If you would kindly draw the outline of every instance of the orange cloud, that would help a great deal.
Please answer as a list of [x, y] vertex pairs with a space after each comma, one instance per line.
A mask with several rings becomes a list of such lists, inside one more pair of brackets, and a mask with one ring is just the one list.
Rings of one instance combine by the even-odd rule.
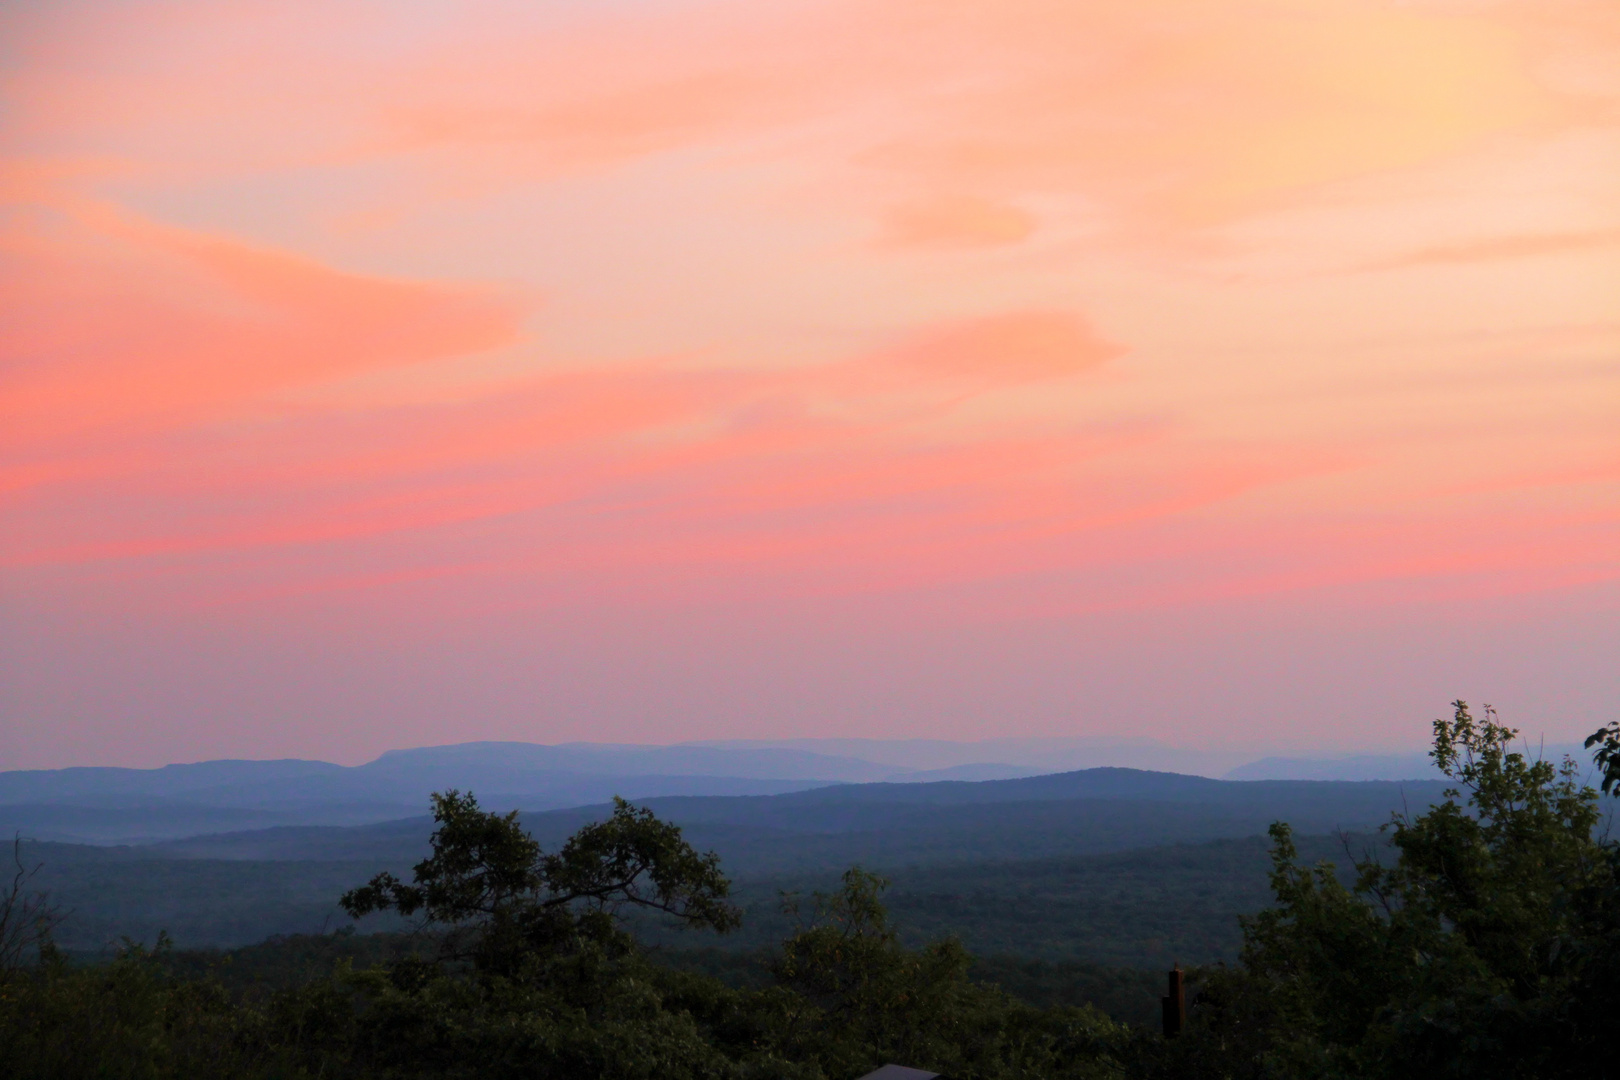
[[1365, 264], [1357, 269], [1364, 271], [1382, 271], [1429, 265], [1467, 264], [1536, 257], [1620, 246], [1620, 228], [1572, 232], [1493, 237], [1458, 243], [1433, 246], [1384, 260]]
[[939, 197], [900, 204], [889, 208], [880, 242], [882, 246], [940, 248], [965, 247], [993, 247], [1019, 243], [1035, 231], [1036, 223], [1034, 216], [1015, 206], [977, 197], [957, 195]]
[[1165, 227], [1204, 226], [1275, 205], [1292, 191], [1443, 158], [1499, 133], [1520, 131], [1575, 112], [1536, 83], [1525, 68], [1529, 44], [1516, 30], [1491, 19], [1337, 0], [1287, 3], [1261, 1], [1191, 7], [1177, 3], [1059, 6], [1019, 3], [961, 8], [912, 30], [940, 55], [972, 55], [979, 78], [956, 88], [941, 79], [912, 120], [866, 150], [862, 160], [938, 187], [1000, 192], [1082, 193]]
[[12, 359], [0, 382], [0, 415], [6, 419], [0, 442], [16, 450], [64, 439], [88, 437], [100, 429], [149, 429], [230, 418], [233, 410], [300, 386], [507, 346], [520, 339], [523, 306], [489, 290], [372, 277], [338, 271], [307, 258], [153, 223], [102, 206], [62, 201], [12, 216], [0, 238], [0, 298], [14, 315], [0, 330], [0, 351]]
[[[497, 295], [445, 285], [365, 278], [221, 237], [155, 225], [104, 206], [63, 202], [52, 227], [16, 228], [4, 235], [12, 270], [6, 281], [29, 315], [8, 329], [8, 348], [25, 361], [0, 384], [0, 404], [27, 420], [8, 432], [10, 485], [27, 491], [3, 558], [13, 567], [198, 557], [203, 554], [340, 545], [511, 517], [583, 502], [618, 508], [693, 556], [704, 541], [797, 559], [834, 541], [792, 522], [809, 514], [853, 544], [873, 539], [859, 522], [922, 501], [931, 505], [920, 519], [942, 527], [1030, 475], [1054, 476], [1141, 437], [1129, 431], [1073, 434], [1036, 441], [967, 426], [930, 439], [919, 429], [977, 394], [1086, 372], [1123, 352], [1070, 311], [1017, 311], [919, 328], [888, 349], [801, 370], [680, 371], [646, 363], [500, 378], [438, 404], [367, 406], [362, 395], [333, 406], [292, 390], [506, 345], [518, 339], [520, 309]], [[59, 313], [75, 307], [96, 313], [93, 320], [67, 321]]]
[[1004, 384], [1067, 376], [1087, 371], [1127, 352], [1124, 348], [1100, 338], [1083, 319], [1070, 312], [1027, 310], [959, 322], [922, 333], [889, 354], [892, 361], [931, 375]]

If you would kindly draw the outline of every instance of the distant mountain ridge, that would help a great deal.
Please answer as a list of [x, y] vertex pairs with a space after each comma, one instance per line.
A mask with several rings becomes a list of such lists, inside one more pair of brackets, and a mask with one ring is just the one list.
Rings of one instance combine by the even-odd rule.
[[[1442, 798], [1443, 783], [1272, 781], [1240, 782], [1122, 769], [1098, 769], [1030, 778], [979, 782], [843, 785], [765, 796], [665, 796], [637, 801], [682, 828], [696, 846], [717, 850], [730, 872], [746, 875], [801, 869], [842, 869], [853, 863], [876, 866], [949, 863], [963, 859], [1029, 858], [1115, 850], [1160, 843], [1255, 835], [1280, 818], [1312, 832], [1376, 828], [1398, 810], [1423, 807]], [[174, 840], [153, 846], [152, 851], [174, 857], [219, 859], [352, 860], [369, 857], [406, 867], [424, 854], [432, 822], [424, 816], [354, 827], [290, 827]], [[523, 813], [524, 823], [544, 846], [556, 846], [583, 824], [603, 818], [611, 808], [598, 805]]]
[[890, 780], [987, 779], [1026, 775], [1035, 770], [991, 761], [916, 771], [850, 757], [779, 747], [724, 748], [700, 745], [652, 746], [584, 743], [551, 745], [504, 742], [478, 742], [390, 751], [365, 764], [351, 767], [310, 760], [221, 760], [148, 769], [89, 767], [0, 773], [0, 831], [70, 842], [137, 843], [215, 832], [294, 825], [350, 825], [397, 819], [422, 812], [430, 792], [453, 788], [476, 791], [491, 806], [540, 810], [601, 803], [615, 795], [638, 799], [682, 795], [768, 795], [832, 784]]
[[888, 764], [898, 769], [937, 770], [983, 762], [999, 762], [1032, 769], [1040, 773], [1067, 772], [1102, 767], [1120, 767], [1214, 776], [1254, 758], [1249, 751], [1175, 747], [1151, 739], [1110, 737], [1003, 737], [969, 742], [935, 739], [893, 739], [824, 737], [775, 740], [717, 740], [687, 744], [730, 749], [781, 747]]
[[[1396, 811], [1416, 812], [1441, 797], [1442, 783], [1226, 781], [1180, 774], [1105, 768], [1025, 778], [972, 782], [846, 784], [768, 795], [685, 795], [638, 800], [677, 826], [698, 850], [713, 850], [741, 891], [769, 906], [777, 887], [825, 889], [851, 864], [915, 880], [925, 870], [932, 889], [954, 889], [956, 909], [977, 904], [985, 885], [957, 881], [956, 867], [979, 883], [997, 880], [1002, 871], [1030, 873], [1030, 860], [1075, 859], [1161, 846], [1260, 837], [1271, 822], [1286, 819], [1302, 834], [1372, 833]], [[41, 845], [31, 848], [56, 868], [52, 880], [97, 916], [78, 931], [94, 937], [165, 926], [195, 941], [249, 941], [268, 933], [342, 925], [335, 896], [382, 869], [405, 875], [426, 854], [433, 825], [423, 806], [408, 818], [348, 827], [298, 825], [220, 833], [136, 847]], [[523, 812], [523, 823], [546, 850], [555, 850], [582, 825], [604, 817], [612, 807], [600, 805]], [[225, 925], [211, 909], [219, 896], [241, 896], [240, 909], [257, 913]], [[1061, 898], [1065, 870], [1041, 887]], [[1085, 902], [1100, 911], [1113, 901], [1096, 896]], [[1019, 920], [1002, 921], [1011, 934]]]
[[[1286, 779], [1299, 780], [1434, 780], [1443, 777], [1427, 753], [1412, 752], [1407, 754], [1351, 755], [1329, 758], [1266, 757], [1226, 772], [1223, 779], [1234, 780]], [[1582, 766], [1590, 766], [1590, 753], [1579, 743], [1520, 745], [1513, 748], [1530, 758], [1561, 762], [1566, 755]]]
[[[1003, 739], [974, 743], [922, 740], [816, 739], [644, 745], [639, 744], [482, 742], [393, 750], [360, 766], [305, 760], [220, 760], [147, 769], [89, 767], [0, 773], [0, 834], [18, 833], [46, 840], [100, 843], [143, 843], [205, 834], [304, 825], [350, 826], [419, 816], [431, 792], [452, 788], [475, 791], [492, 808], [544, 811], [602, 804], [616, 794], [639, 801], [677, 797], [782, 795], [844, 785], [851, 789], [808, 798], [810, 802], [942, 803], [956, 799], [957, 785], [969, 784], [969, 801], [1026, 801], [1077, 797], [1068, 787], [1083, 783], [1095, 798], [1117, 797], [1110, 784], [1158, 786], [1152, 799], [1196, 802], [1221, 781], [1186, 770], [1108, 764], [1076, 769], [1064, 763], [1099, 758], [1176, 759], [1189, 753], [1147, 741], [1067, 739]], [[1419, 754], [1320, 759], [1268, 758], [1241, 765], [1226, 774], [1229, 781], [1262, 781], [1435, 779], [1437, 774]], [[1217, 756], [1201, 755], [1205, 768], [1221, 764]], [[913, 790], [885, 794], [884, 786]], [[1548, 747], [1550, 755], [1572, 748]]]
[[244, 781], [253, 783], [342, 775], [346, 767], [326, 762], [297, 759], [222, 759], [195, 763], [167, 765], [150, 769], [114, 767], [71, 767], [53, 770], [21, 770], [0, 772], [0, 803], [62, 801], [69, 798], [120, 795], [158, 795], [168, 797], [224, 788]]

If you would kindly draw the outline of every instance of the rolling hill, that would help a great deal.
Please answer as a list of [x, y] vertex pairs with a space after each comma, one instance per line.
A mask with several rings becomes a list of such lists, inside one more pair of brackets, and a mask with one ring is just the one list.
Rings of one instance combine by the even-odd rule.
[[[1107, 859], [1151, 849], [1163, 851], [1162, 866], [1202, 865], [1205, 878], [1239, 871], [1212, 869], [1189, 854], [1200, 845], [1241, 840], [1252, 857], [1258, 837], [1273, 820], [1289, 820], [1301, 834], [1373, 830], [1401, 808], [1417, 811], [1440, 797], [1441, 784], [1291, 781], [1238, 782], [1124, 769], [1102, 769], [1013, 780], [843, 785], [765, 796], [673, 796], [644, 801], [662, 817], [680, 824], [697, 848], [716, 851], [761, 925], [770, 925], [767, 899], [783, 888], [821, 889], [852, 864], [894, 876], [897, 910], [911, 910], [917, 925], [948, 929], [951, 912], [978, 908], [1014, 912], [1000, 931], [986, 915], [970, 920], [998, 949], [1053, 948], [1050, 925], [1039, 945], [1034, 920], [1010, 906], [972, 900], [996, 880], [1023, 881], [1014, 894], [1049, 896], [1042, 910], [1066, 910], [1057, 896], [1090, 894], [1092, 878], [1051, 869], [1065, 860]], [[383, 868], [403, 874], [427, 852], [432, 819], [419, 816], [356, 826], [284, 826], [114, 847], [46, 843], [26, 845], [28, 858], [45, 864], [40, 881], [75, 911], [63, 939], [87, 948], [121, 936], [147, 937], [166, 927], [182, 944], [244, 944], [274, 933], [313, 932], [340, 924], [335, 898]], [[523, 813], [524, 823], [545, 846], [554, 848], [584, 823], [601, 818], [610, 808], [602, 805]], [[1133, 955], [1159, 955], [1138, 941], [1125, 949]], [[958, 901], [938, 901], [950, 881]], [[1087, 916], [1074, 925], [1097, 926], [1100, 916]], [[1216, 904], [1223, 919], [1237, 901]], [[1125, 874], [1128, 860], [1103, 865]], [[1205, 900], [1228, 895], [1212, 884]], [[1073, 956], [1101, 958], [1102, 954], [1069, 949]]]

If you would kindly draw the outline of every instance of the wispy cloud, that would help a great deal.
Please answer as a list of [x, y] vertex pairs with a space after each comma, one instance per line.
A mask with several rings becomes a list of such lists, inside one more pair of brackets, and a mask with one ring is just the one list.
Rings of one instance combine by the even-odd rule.
[[1587, 231], [1489, 237], [1454, 243], [1436, 245], [1363, 265], [1360, 269], [1366, 271], [1383, 271], [1437, 265], [1493, 264], [1502, 261], [1620, 247], [1620, 228]]

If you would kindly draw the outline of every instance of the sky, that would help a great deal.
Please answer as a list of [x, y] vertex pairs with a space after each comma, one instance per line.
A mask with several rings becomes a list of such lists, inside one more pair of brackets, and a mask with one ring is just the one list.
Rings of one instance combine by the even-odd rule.
[[19, 0], [0, 7], [0, 769], [284, 756], [358, 762], [394, 747], [473, 740], [666, 742], [718, 738], [1071, 736], [1300, 754], [1417, 748], [1453, 697], [1495, 703], [1507, 723], [1565, 742], [1620, 716], [1620, 12], [1610, 0], [746, 0], [178, 2]]

